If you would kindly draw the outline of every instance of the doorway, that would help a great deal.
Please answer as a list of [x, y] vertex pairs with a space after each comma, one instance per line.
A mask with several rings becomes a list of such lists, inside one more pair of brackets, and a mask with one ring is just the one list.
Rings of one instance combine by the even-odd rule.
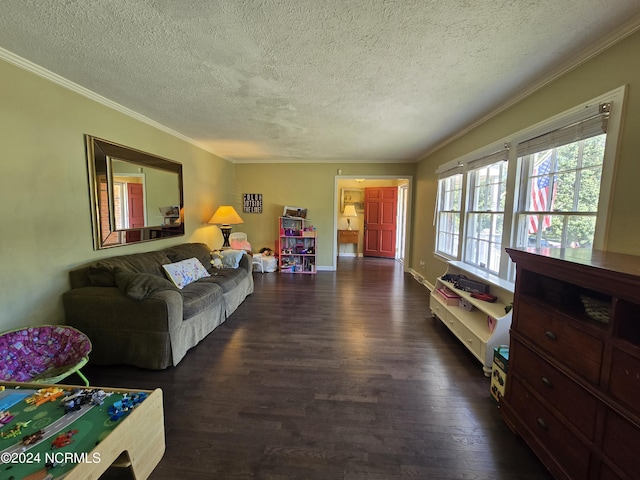
[[[365, 244], [364, 236], [365, 232], [364, 224], [365, 220], [365, 189], [373, 187], [394, 187], [397, 191], [397, 206], [394, 254], [390, 257], [403, 264], [408, 265], [407, 259], [410, 254], [408, 241], [410, 237], [411, 225], [411, 197], [413, 177], [406, 175], [371, 175], [367, 176], [343, 175], [339, 173], [335, 176], [334, 193], [334, 223], [333, 262], [332, 269], [336, 270], [338, 257], [363, 257]], [[357, 216], [350, 218], [348, 222], [344, 214], [344, 208], [348, 203], [352, 203], [356, 206]], [[354, 232], [346, 232], [349, 222], [353, 230], [357, 230], [358, 240], [357, 244], [345, 244], [344, 236], [349, 235], [350, 239], [354, 236]]]

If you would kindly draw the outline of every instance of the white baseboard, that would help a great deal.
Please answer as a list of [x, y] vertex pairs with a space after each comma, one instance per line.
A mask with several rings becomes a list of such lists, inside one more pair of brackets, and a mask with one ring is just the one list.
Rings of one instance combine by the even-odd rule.
[[434, 287], [434, 285], [429, 282], [423, 275], [413, 269], [409, 269], [408, 272], [409, 273], [413, 276], [416, 281], [426, 287], [429, 291], [433, 291]]

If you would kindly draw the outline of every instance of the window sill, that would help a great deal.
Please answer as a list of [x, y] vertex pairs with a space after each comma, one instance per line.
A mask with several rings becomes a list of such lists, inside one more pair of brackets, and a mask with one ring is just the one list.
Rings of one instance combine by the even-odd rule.
[[500, 278], [494, 275], [490, 274], [483, 270], [472, 266], [461, 261], [453, 260], [448, 260], [448, 263], [456, 268], [472, 275], [490, 284], [507, 291], [513, 293], [515, 287], [514, 283], [508, 281]]

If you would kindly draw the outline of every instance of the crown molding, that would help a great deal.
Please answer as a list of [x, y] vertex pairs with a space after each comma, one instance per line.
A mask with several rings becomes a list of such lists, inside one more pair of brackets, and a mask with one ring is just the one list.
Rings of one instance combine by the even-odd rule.
[[640, 15], [637, 15], [619, 28], [614, 30], [578, 54], [574, 60], [569, 63], [556, 68], [539, 80], [515, 96], [506, 101], [479, 119], [450, 137], [439, 143], [420, 156], [416, 161], [420, 162], [438, 150], [462, 137], [473, 130], [546, 86], [600, 54], [629, 36], [640, 30]]
[[100, 104], [159, 130], [199, 148], [228, 161], [232, 161], [221, 156], [210, 150], [207, 146], [192, 139], [172, 129], [111, 100], [36, 64], [0, 47], [0, 59], [29, 72], [74, 92]]

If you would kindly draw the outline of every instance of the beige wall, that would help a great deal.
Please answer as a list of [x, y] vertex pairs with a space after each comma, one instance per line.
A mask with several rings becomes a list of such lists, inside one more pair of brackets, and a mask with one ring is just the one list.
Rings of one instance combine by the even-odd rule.
[[[640, 31], [536, 92], [532, 95], [421, 161], [418, 166], [417, 173], [415, 204], [416, 215], [413, 233], [412, 267], [432, 282], [446, 270], [446, 265], [433, 257], [435, 236], [435, 231], [432, 223], [437, 183], [435, 173], [436, 168], [442, 164], [494, 142], [625, 84], [629, 86], [617, 165], [617, 176], [614, 184], [608, 243], [608, 250], [636, 255], [640, 255], [640, 190], [637, 185], [640, 180], [640, 134], [640, 62], [636, 59], [640, 48]], [[425, 268], [420, 268], [420, 260], [425, 260]]]
[[318, 231], [317, 250], [317, 264], [319, 268], [330, 268], [334, 263], [334, 249], [335, 241], [334, 218], [339, 207], [336, 185], [336, 177], [340, 168], [342, 176], [393, 176], [406, 177], [414, 175], [416, 164], [355, 164], [321, 163], [311, 164], [287, 163], [264, 165], [248, 164], [236, 164], [236, 199], [234, 206], [241, 212], [242, 194], [247, 193], [263, 193], [263, 214], [241, 213], [245, 224], [234, 227], [234, 231], [245, 231], [255, 251], [265, 246], [274, 249], [278, 234], [276, 217], [281, 216], [285, 205], [307, 208], [308, 216]]
[[[213, 246], [222, 243], [218, 228], [205, 224], [216, 206], [233, 198], [234, 169], [232, 164], [179, 139], [5, 62], [0, 61], [0, 126], [2, 174], [0, 178], [0, 195], [4, 209], [0, 230], [0, 331], [32, 324], [61, 323], [64, 319], [61, 295], [68, 287], [68, 271], [74, 267], [102, 257], [152, 250], [187, 241], [203, 241]], [[92, 239], [84, 135], [89, 134], [180, 162], [184, 166], [186, 236], [94, 252]]]
[[[636, 52], [640, 51], [640, 33], [635, 34], [418, 163], [420, 164], [360, 164], [356, 163], [278, 164], [232, 164], [179, 139], [0, 60], [0, 122], [2, 157], [0, 193], [6, 211], [0, 225], [0, 253], [2, 260], [0, 275], [0, 331], [30, 324], [59, 323], [64, 320], [61, 295], [68, 287], [68, 270], [102, 257], [152, 250], [187, 241], [202, 241], [216, 248], [222, 243], [218, 228], [205, 224], [219, 204], [232, 204], [241, 212], [242, 193], [263, 193], [263, 214], [241, 214], [246, 223], [233, 229], [247, 232], [254, 248], [273, 247], [277, 237], [276, 220], [285, 205], [305, 207], [318, 230], [318, 266], [332, 266], [335, 253], [334, 222], [339, 207], [335, 181], [339, 168], [341, 176], [386, 176], [413, 177], [409, 265], [431, 281], [447, 267], [433, 256], [435, 231], [432, 224], [436, 189], [435, 168], [440, 165], [624, 84], [629, 86], [613, 199], [608, 249], [640, 255], [640, 211], [637, 207], [639, 197], [640, 107], [640, 63], [636, 61]], [[186, 236], [101, 251], [93, 250], [83, 134], [90, 134], [180, 162], [184, 165]]]

